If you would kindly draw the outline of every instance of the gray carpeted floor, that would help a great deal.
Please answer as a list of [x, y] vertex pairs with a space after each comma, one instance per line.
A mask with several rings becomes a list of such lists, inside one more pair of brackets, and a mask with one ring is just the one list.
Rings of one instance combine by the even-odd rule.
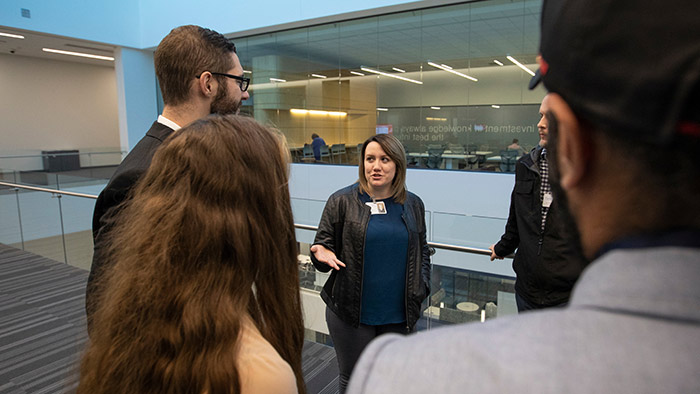
[[[60, 393], [73, 392], [77, 384], [77, 362], [87, 339], [85, 328], [84, 293], [88, 272], [65, 264], [0, 244], [0, 393]], [[327, 346], [306, 341], [303, 352], [303, 368], [308, 393], [338, 393], [337, 365], [333, 349]]]

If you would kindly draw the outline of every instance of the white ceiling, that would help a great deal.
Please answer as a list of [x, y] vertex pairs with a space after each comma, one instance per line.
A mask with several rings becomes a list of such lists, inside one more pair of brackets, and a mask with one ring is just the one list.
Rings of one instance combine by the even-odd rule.
[[81, 63], [109, 67], [114, 67], [114, 61], [102, 60], [59, 54], [44, 52], [41, 48], [48, 48], [66, 51], [86, 53], [102, 56], [109, 56], [114, 57], [114, 46], [75, 39], [27, 31], [0, 26], [0, 32], [5, 33], [16, 34], [24, 36], [24, 39], [20, 39], [0, 36], [0, 53], [17, 56], [26, 56], [38, 58]]

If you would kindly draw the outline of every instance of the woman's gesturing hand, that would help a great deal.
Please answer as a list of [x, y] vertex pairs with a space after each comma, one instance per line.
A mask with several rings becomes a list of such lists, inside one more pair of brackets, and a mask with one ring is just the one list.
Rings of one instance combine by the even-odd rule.
[[317, 260], [328, 265], [336, 270], [340, 270], [340, 267], [345, 267], [345, 264], [341, 261], [337, 259], [335, 253], [321, 245], [313, 245], [310, 249], [313, 254]]

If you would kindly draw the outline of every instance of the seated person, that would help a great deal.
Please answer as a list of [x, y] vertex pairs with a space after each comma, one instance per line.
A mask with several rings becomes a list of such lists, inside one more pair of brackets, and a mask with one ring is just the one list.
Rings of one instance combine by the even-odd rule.
[[299, 289], [296, 244], [288, 187], [288, 154], [282, 137], [270, 131], [250, 118], [214, 115], [196, 122], [172, 134], [155, 154], [151, 165], [121, 209], [108, 244], [109, 269], [100, 279], [100, 297], [97, 301], [89, 344], [81, 363], [78, 393], [305, 393], [300, 360], [304, 333]]
[[519, 153], [517, 153], [517, 157], [521, 157], [524, 153], [525, 152], [523, 148], [519, 145], [519, 140], [516, 138], [515, 137], [512, 141], [512, 143], [506, 148], [509, 150], [515, 150]]
[[315, 160], [319, 161], [321, 158], [321, 154], [320, 150], [322, 146], [326, 145], [325, 141], [317, 134], [313, 133], [311, 137], [312, 137], [312, 147]]

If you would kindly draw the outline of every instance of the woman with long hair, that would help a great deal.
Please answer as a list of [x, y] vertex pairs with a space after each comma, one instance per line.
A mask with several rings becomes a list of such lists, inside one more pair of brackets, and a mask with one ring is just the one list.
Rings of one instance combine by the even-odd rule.
[[148, 170], [119, 214], [107, 255], [114, 262], [99, 286], [104, 286], [96, 307], [89, 344], [81, 365], [78, 393], [208, 393], [306, 393], [300, 364], [304, 330], [299, 289], [296, 242], [288, 188], [288, 157], [283, 138], [249, 118], [234, 116], [210, 116], [175, 132], [156, 153]]
[[314, 243], [311, 248], [313, 265], [323, 273], [333, 269], [320, 295], [326, 304], [326, 319], [337, 357], [340, 375], [340, 392], [344, 392], [353, 369], [362, 351], [373, 338], [386, 333], [411, 333], [421, 313], [421, 303], [429, 294], [430, 272], [430, 255], [427, 243], [424, 206], [420, 198], [405, 189], [406, 163], [404, 148], [400, 141], [391, 135], [381, 134], [370, 137], [362, 146], [358, 182], [342, 189], [330, 196], [324, 209]]

